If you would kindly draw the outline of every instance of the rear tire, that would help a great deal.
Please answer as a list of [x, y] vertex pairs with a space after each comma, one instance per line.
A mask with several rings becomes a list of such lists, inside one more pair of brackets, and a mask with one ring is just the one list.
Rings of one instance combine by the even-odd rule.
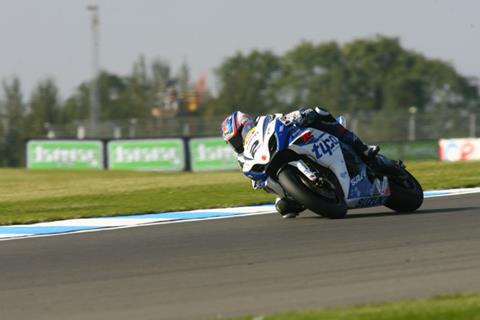
[[400, 179], [390, 178], [389, 183], [391, 194], [387, 201], [386, 200], [385, 206], [395, 211], [400, 212], [412, 212], [418, 209], [422, 205], [424, 197], [423, 190], [420, 184], [408, 171], [404, 170], [404, 171], [408, 176], [408, 178], [404, 180]]
[[315, 192], [307, 179], [302, 179], [298, 170], [290, 166], [286, 166], [278, 175], [278, 180], [280, 184], [286, 192], [289, 195], [308, 209], [322, 216], [333, 219], [337, 219], [345, 217], [347, 210], [342, 189], [335, 176], [329, 177], [329, 181], [333, 184], [336, 190], [330, 190], [331, 196], [329, 197], [321, 195], [319, 192]]

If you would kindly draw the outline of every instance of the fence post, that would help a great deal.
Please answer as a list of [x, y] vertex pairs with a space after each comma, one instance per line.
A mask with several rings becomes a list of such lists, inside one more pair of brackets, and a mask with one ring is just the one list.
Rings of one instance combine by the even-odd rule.
[[183, 126], [183, 136], [186, 136], [187, 137], [191, 135], [190, 124], [189, 122], [185, 122]]
[[114, 127], [113, 137], [116, 139], [120, 139], [122, 135], [122, 131], [121, 127], [117, 126]]
[[469, 116], [469, 136], [472, 137], [476, 137], [476, 114], [474, 113], [470, 113]]
[[410, 106], [412, 107], [409, 107], [408, 111], [410, 115], [409, 118], [409, 130], [408, 135], [409, 141], [415, 141], [416, 137], [416, 131], [415, 133], [416, 125], [416, 118], [417, 108], [414, 106]]
[[136, 118], [132, 118], [130, 119], [129, 132], [129, 138], [134, 138], [136, 135], [136, 130], [137, 120]]
[[77, 139], [84, 139], [85, 137], [85, 127], [82, 125], [78, 125], [77, 128]]

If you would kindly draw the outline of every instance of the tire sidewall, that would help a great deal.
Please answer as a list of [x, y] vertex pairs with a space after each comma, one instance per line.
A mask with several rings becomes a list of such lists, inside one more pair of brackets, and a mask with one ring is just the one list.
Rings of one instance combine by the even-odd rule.
[[[336, 203], [320, 196], [314, 192], [303, 183], [299, 176], [301, 174], [297, 169], [287, 165], [278, 175], [278, 180], [280, 184], [289, 196], [293, 197], [296, 201], [300, 203], [308, 209], [322, 216], [330, 218], [342, 218], [346, 215], [347, 209], [343, 196], [343, 192], [338, 192], [342, 190], [336, 190]], [[334, 185], [339, 186], [338, 181], [335, 181]]]
[[419, 182], [415, 179], [416, 178], [405, 169], [405, 173], [407, 174], [410, 181], [415, 187], [408, 189], [400, 185], [394, 180], [390, 179], [389, 183], [390, 187], [391, 195], [386, 201], [385, 206], [395, 211], [400, 212], [412, 212], [418, 209], [422, 205], [424, 197], [422, 188]]

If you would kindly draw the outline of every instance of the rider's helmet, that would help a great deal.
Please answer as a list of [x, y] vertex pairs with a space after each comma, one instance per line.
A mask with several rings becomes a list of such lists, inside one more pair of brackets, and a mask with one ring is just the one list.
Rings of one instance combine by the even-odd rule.
[[224, 140], [232, 146], [237, 153], [243, 153], [244, 149], [243, 145], [244, 143], [244, 139], [248, 132], [255, 126], [255, 122], [253, 118], [249, 115], [240, 111], [236, 111], [226, 117], [222, 124], [222, 135]]

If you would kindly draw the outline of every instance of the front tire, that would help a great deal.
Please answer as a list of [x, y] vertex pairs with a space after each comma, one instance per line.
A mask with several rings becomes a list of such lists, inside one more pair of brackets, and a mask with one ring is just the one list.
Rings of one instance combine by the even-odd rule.
[[324, 194], [315, 190], [309, 183], [311, 183], [306, 177], [302, 180], [302, 174], [296, 169], [290, 166], [286, 166], [278, 175], [278, 180], [280, 184], [286, 192], [289, 195], [308, 209], [322, 216], [333, 219], [344, 218], [347, 212], [347, 207], [343, 196], [343, 192], [338, 182], [334, 176], [329, 179], [335, 189], [331, 190], [326, 190], [328, 194]]
[[391, 194], [387, 201], [386, 200], [385, 206], [395, 211], [400, 212], [412, 212], [418, 209], [422, 205], [424, 197], [423, 190], [419, 182], [407, 171], [403, 169], [408, 176], [406, 179], [392, 178], [391, 177], [389, 182]]

